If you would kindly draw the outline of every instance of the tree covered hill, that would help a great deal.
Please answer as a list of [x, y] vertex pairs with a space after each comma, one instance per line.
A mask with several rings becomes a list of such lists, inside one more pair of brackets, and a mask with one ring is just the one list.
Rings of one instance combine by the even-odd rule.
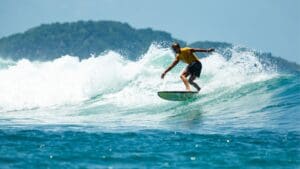
[[[186, 42], [173, 38], [170, 33], [162, 31], [157, 31], [150, 28], [142, 29], [136, 29], [125, 23], [110, 21], [77, 21], [79, 22], [46, 24], [30, 29], [23, 33], [16, 34], [6, 37], [0, 39], [0, 57], [16, 60], [24, 58], [31, 60], [52, 60], [67, 54], [80, 57], [81, 59], [90, 57], [92, 53], [96, 55], [109, 50], [112, 50], [120, 53], [124, 56], [132, 60], [135, 60], [147, 51], [149, 47], [152, 43], [158, 43], [164, 46], [168, 46], [175, 41], [179, 42], [182, 46], [186, 46]], [[231, 58], [231, 53], [227, 51], [234, 46], [232, 44], [223, 42], [199, 41], [188, 45], [189, 47], [204, 48], [215, 48], [217, 52], [221, 53], [228, 58]], [[295, 63], [291, 63], [283, 59], [275, 57], [270, 53], [258, 53], [257, 55], [260, 59], [269, 63], [275, 63], [284, 69], [287, 67], [293, 67], [297, 70], [300, 70], [300, 66]], [[198, 56], [203, 57], [208, 56], [198, 52]]]
[[25, 58], [32, 60], [50, 60], [67, 54], [77, 56], [81, 58], [85, 58], [90, 56], [90, 54], [99, 54], [107, 50], [113, 50], [118, 52], [129, 58], [134, 60], [142, 54], [146, 52], [151, 43], [159, 42], [168, 45], [175, 40], [169, 33], [161, 31], [156, 31], [149, 28], [145, 29], [135, 29], [125, 23], [110, 21], [77, 21], [79, 22], [46, 24], [30, 29], [23, 33], [16, 34], [0, 39], [0, 56], [6, 58], [10, 58], [14, 60]]

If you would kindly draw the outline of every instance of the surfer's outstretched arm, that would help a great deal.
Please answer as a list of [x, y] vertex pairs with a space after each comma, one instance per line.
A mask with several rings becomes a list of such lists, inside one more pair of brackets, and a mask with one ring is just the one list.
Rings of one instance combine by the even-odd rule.
[[191, 48], [192, 52], [212, 52], [216, 50], [212, 48], [207, 49], [197, 48], [192, 48], [192, 50]]
[[162, 73], [161, 78], [163, 79], [167, 72], [171, 70], [173, 67], [177, 65], [179, 61], [178, 57], [176, 57], [172, 64]]

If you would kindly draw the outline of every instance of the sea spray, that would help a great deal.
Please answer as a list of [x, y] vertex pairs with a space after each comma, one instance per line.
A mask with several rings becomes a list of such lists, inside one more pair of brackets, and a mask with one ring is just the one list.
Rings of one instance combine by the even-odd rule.
[[[257, 112], [272, 104], [271, 100], [279, 91], [279, 85], [271, 90], [267, 87], [287, 76], [276, 70], [276, 65], [264, 65], [254, 51], [248, 50], [241, 50], [237, 48], [231, 48], [231, 57], [223, 56], [221, 52], [208, 53], [206, 58], [200, 58], [203, 65], [201, 77], [195, 81], [202, 87], [198, 100], [188, 103], [162, 101], [157, 95], [158, 90], [186, 90], [179, 77], [181, 72], [185, 68], [186, 64], [180, 63], [171, 71], [167, 74], [164, 80], [160, 79], [161, 74], [174, 59], [174, 54], [170, 49], [152, 45], [147, 52], [136, 61], [131, 61], [124, 58], [119, 54], [112, 51], [96, 56], [81, 60], [74, 56], [63, 56], [52, 61], [42, 62], [33, 62], [26, 60], [20, 60], [0, 70], [0, 108], [3, 117], [19, 123], [21, 118], [23, 123], [38, 123], [57, 124], [66, 123], [81, 124], [86, 123], [104, 126], [144, 126], [152, 128], [169, 127], [165, 123], [172, 125], [176, 122], [182, 122], [199, 115], [205, 112], [207, 118], [213, 118], [205, 125], [215, 129], [219, 120], [216, 115], [222, 113], [223, 118], [222, 123], [236, 123], [243, 122], [252, 116], [251, 112]], [[261, 127], [264, 123], [264, 113], [255, 115], [261, 119]], [[255, 127], [249, 124], [245, 126]], [[244, 111], [239, 112], [240, 108]]]
[[[0, 70], [0, 79], [2, 83], [0, 85], [0, 107], [4, 110], [12, 110], [27, 109], [60, 105], [76, 104], [94, 97], [100, 95], [108, 99], [101, 101], [113, 102], [123, 104], [138, 105], [144, 103], [153, 104], [159, 101], [156, 97], [156, 92], [163, 87], [167, 85], [167, 90], [184, 90], [184, 87], [179, 78], [180, 72], [186, 67], [181, 63], [166, 75], [165, 81], [160, 80], [160, 76], [164, 69], [172, 62], [174, 55], [170, 49], [162, 48], [152, 45], [147, 52], [136, 62], [125, 59], [117, 53], [113, 52], [109, 52], [99, 56], [94, 56], [87, 59], [80, 60], [76, 57], [67, 55], [52, 61], [42, 62], [31, 62], [24, 59], [17, 62], [13, 65], [10, 64], [7, 68]], [[272, 78], [276, 73], [273, 71], [266, 71], [253, 52], [233, 50], [231, 58], [227, 59], [220, 54], [214, 53], [201, 60], [203, 64], [203, 69], [201, 78], [197, 80], [202, 88], [202, 93], [209, 93], [225, 87], [230, 88], [238, 87], [251, 82], [261, 81]], [[127, 98], [125, 104], [123, 98]]]

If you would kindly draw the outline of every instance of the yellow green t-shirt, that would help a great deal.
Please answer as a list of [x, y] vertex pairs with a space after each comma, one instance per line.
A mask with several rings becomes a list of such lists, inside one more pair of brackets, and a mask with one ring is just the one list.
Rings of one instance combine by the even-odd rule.
[[185, 47], [186, 48], [182, 48], [181, 47], [180, 52], [181, 53], [177, 54], [177, 58], [182, 61], [188, 64], [191, 64], [192, 62], [199, 61], [199, 60], [196, 55], [192, 52], [191, 48]]

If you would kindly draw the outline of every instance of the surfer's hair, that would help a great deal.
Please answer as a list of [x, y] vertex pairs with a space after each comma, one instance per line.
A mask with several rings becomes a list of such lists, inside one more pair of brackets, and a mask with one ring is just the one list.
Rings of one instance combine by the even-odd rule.
[[179, 43], [175, 42], [172, 44], [172, 48], [176, 48], [176, 47], [180, 48], [180, 47]]

